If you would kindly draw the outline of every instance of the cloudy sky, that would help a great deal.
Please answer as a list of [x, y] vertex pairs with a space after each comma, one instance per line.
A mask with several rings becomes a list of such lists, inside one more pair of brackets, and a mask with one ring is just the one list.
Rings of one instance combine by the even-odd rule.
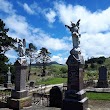
[[[102, 56], [109, 57], [110, 55], [110, 0], [0, 0], [0, 18], [6, 23], [6, 27], [10, 29], [8, 33], [8, 35], [14, 38], [18, 38], [22, 39], [25, 38], [27, 43], [33, 43], [38, 49], [38, 50], [43, 47], [45, 47], [52, 53], [51, 55], [51, 59], [52, 61], [56, 61], [60, 63], [65, 63], [66, 60], [69, 55], [69, 52], [72, 48], [72, 41], [71, 34], [67, 28], [66, 29], [64, 25], [70, 25], [70, 21], [72, 21], [76, 23], [79, 19], [81, 19], [80, 26], [80, 31], [81, 35], [80, 42], [80, 47], [83, 55], [85, 59], [92, 57], [97, 57]], [[9, 60], [13, 62], [17, 58], [17, 54], [12, 50], [6, 53], [6, 55], [11, 59]]]

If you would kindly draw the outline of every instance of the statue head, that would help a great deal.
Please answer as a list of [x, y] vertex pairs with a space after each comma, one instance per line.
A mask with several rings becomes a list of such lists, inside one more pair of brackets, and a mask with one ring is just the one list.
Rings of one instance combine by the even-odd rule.
[[74, 27], [75, 27], [75, 23], [71, 22], [71, 26]]

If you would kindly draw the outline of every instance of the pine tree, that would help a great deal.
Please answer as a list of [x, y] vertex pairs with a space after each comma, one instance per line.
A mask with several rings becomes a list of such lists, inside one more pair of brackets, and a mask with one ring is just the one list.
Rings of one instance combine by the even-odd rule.
[[8, 28], [5, 28], [5, 24], [0, 18], [0, 79], [2, 79], [2, 82], [4, 77], [2, 76], [7, 73], [8, 67], [7, 69], [7, 64], [6, 63], [10, 60], [5, 56], [5, 52], [12, 48], [15, 48], [14, 44], [16, 43], [16, 40], [8, 36], [7, 33], [9, 30]]
[[43, 66], [42, 71], [42, 75], [40, 76], [45, 76], [46, 74], [46, 64], [50, 59], [50, 54], [51, 54], [46, 48], [42, 47], [40, 50], [40, 51], [37, 58], [39, 59], [42, 64], [42, 68]]

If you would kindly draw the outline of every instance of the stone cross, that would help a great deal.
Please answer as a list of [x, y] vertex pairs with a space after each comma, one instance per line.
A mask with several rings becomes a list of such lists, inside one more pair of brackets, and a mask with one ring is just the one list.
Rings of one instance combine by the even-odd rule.
[[5, 82], [4, 87], [9, 88], [13, 87], [12, 86], [11, 79], [11, 74], [13, 73], [10, 72], [10, 68], [9, 66], [8, 71], [6, 77], [6, 84]]

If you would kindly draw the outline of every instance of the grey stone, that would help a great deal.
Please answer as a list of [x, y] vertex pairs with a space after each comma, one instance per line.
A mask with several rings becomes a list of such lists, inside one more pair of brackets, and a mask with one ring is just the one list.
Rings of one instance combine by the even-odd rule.
[[[88, 98], [86, 96], [86, 92], [82, 89], [84, 88], [83, 85], [84, 85], [83, 82], [83, 67], [84, 61], [82, 56], [81, 53], [79, 46], [79, 38], [80, 34], [78, 32], [79, 28], [79, 24], [80, 20], [76, 23], [76, 26], [73, 22], [72, 25], [72, 27], [70, 27], [66, 25], [66, 27], [68, 27], [72, 33], [73, 47], [73, 48], [70, 52], [70, 56], [68, 58], [66, 63], [68, 67], [68, 74], [67, 91], [65, 93], [65, 97], [62, 103], [63, 103], [62, 106], [62, 110], [86, 110], [88, 107]], [[76, 32], [76, 28], [77, 26], [77, 30]]]
[[108, 86], [107, 73], [107, 68], [105, 66], [101, 66], [100, 68], [99, 66], [99, 79], [98, 80], [97, 87], [102, 88], [107, 88]]
[[4, 87], [9, 88], [13, 87], [12, 86], [11, 79], [11, 74], [13, 73], [10, 72], [10, 68], [9, 66], [8, 71], [6, 77], [6, 84], [5, 82]]

